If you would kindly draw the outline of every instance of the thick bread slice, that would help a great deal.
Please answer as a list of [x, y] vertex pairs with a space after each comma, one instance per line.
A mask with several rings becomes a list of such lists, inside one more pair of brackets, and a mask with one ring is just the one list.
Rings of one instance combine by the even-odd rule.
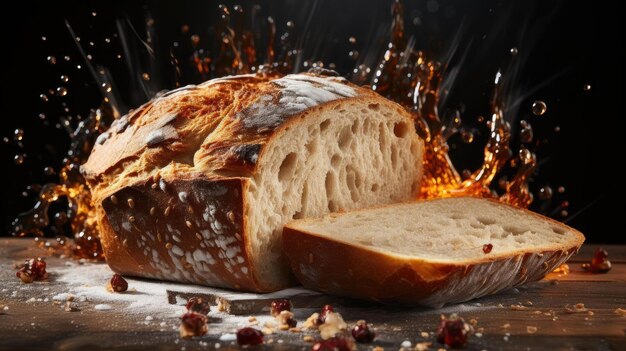
[[282, 225], [291, 219], [323, 215], [329, 212], [408, 200], [417, 194], [421, 174], [423, 145], [416, 134], [411, 116], [401, 107], [367, 89], [351, 85], [343, 78], [302, 74], [281, 76], [259, 74], [224, 78], [166, 93], [116, 121], [99, 139], [82, 171], [89, 183], [97, 211], [101, 239], [107, 261], [113, 270], [122, 274], [253, 291], [274, 291], [293, 284], [295, 280], [282, 252]]
[[[284, 227], [283, 240], [285, 252], [297, 277], [305, 287], [329, 293], [382, 302], [438, 307], [444, 304], [461, 302], [514, 287], [527, 282], [538, 280], [567, 260], [583, 243], [584, 237], [581, 233], [563, 224], [529, 211], [516, 208], [490, 200], [471, 198], [451, 198], [384, 206], [375, 208], [328, 215], [320, 219], [293, 220]], [[485, 253], [482, 247], [487, 244], [492, 244], [491, 252]]]

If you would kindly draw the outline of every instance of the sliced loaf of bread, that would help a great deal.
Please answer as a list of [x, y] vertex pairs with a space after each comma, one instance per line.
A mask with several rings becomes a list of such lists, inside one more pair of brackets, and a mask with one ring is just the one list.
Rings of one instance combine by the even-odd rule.
[[330, 215], [318, 219], [307, 219], [292, 221], [285, 226], [283, 233], [284, 250], [298, 279], [306, 287], [328, 293], [383, 302], [438, 307], [448, 303], [458, 303], [511, 288], [532, 281], [538, 280], [567, 260], [583, 243], [584, 237], [581, 233], [563, 224], [529, 211], [501, 204], [491, 200], [471, 198], [453, 198], [391, 205]]

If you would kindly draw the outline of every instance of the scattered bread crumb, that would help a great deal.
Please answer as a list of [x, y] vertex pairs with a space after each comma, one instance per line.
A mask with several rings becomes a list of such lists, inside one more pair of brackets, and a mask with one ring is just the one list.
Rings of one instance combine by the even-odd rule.
[[249, 316], [248, 318], [248, 322], [253, 322], [257, 321], [257, 318], [254, 316]]
[[316, 323], [316, 321], [319, 317], [319, 313], [313, 313], [311, 316], [306, 319], [303, 325], [303, 328], [306, 329], [318, 329], [318, 327]]
[[383, 348], [379, 346], [375, 347], [372, 351], [384, 351], [384, 348]]
[[325, 322], [319, 326], [320, 334], [322, 339], [326, 340], [333, 337], [337, 334], [343, 332], [347, 330], [347, 325], [340, 314], [335, 312], [327, 312]]
[[290, 329], [290, 327], [286, 324], [281, 324], [279, 327], [280, 330], [286, 331]]
[[614, 309], [614, 313], [622, 316], [626, 316], [626, 309], [618, 308], [615, 311]]
[[537, 332], [538, 328], [535, 326], [527, 326], [526, 329], [529, 334], [533, 334]]
[[430, 342], [419, 342], [421, 343], [416, 343], [415, 348], [416, 351], [425, 351], [429, 349], [432, 345], [432, 343]]
[[307, 342], [313, 342], [314, 340], [314, 338], [310, 335], [305, 335], [303, 338], [304, 341]]
[[507, 329], [511, 328], [511, 325], [508, 323], [507, 323], [503, 325], [502, 328]]
[[577, 303], [577, 304], [573, 306], [569, 305], [565, 305], [565, 307], [564, 308], [567, 313], [578, 313], [587, 312], [588, 310], [583, 303]]
[[424, 332], [424, 331], [420, 333], [420, 336], [423, 338], [427, 338], [429, 337], [429, 333], [428, 332]]
[[510, 308], [511, 310], [520, 311], [528, 310], [529, 308], [526, 306], [520, 305], [522, 304], [519, 304], [515, 305], [511, 305]]
[[273, 332], [275, 331], [271, 328], [266, 327], [262, 329], [263, 334], [268, 335], [275, 333]]

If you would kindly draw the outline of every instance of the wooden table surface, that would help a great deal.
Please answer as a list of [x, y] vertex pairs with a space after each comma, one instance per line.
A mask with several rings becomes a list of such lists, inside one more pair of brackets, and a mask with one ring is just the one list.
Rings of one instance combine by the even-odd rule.
[[[434, 339], [433, 334], [441, 314], [459, 313], [466, 321], [475, 320], [480, 335], [471, 335], [466, 350], [626, 350], [626, 317], [615, 312], [619, 308], [626, 309], [626, 246], [605, 246], [614, 266], [608, 274], [590, 274], [581, 270], [580, 263], [590, 259], [596, 246], [587, 244], [569, 263], [572, 272], [566, 275], [551, 274], [543, 280], [507, 292], [436, 310], [400, 308], [353, 303], [337, 308], [349, 324], [354, 324], [356, 320], [365, 319], [376, 327], [378, 335], [374, 344], [359, 346], [359, 350], [372, 350], [376, 345], [388, 350], [399, 350], [403, 341], [410, 340], [413, 346], [417, 343], [432, 342], [432, 350], [441, 347]], [[78, 302], [79, 312], [66, 312], [63, 308], [66, 303], [57, 301], [61, 293], [92, 289], [87, 282], [76, 287], [76, 277], [68, 278], [54, 273], [77, 265], [81, 262], [53, 257], [47, 258], [50, 280], [26, 285], [16, 279], [14, 265], [25, 258], [46, 255], [44, 251], [34, 247], [31, 239], [0, 239], [0, 350], [83, 350], [104, 349], [127, 350], [143, 349], [164, 350], [183, 350], [238, 349], [231, 335], [237, 328], [250, 323], [247, 317], [236, 317], [214, 312], [210, 313], [209, 335], [199, 338], [181, 339], [177, 330], [183, 307], [168, 304], [166, 293], [154, 295], [153, 287], [160, 283], [130, 280], [128, 285], [139, 287], [121, 300], [116, 299], [100, 301], [102, 295], [97, 294]], [[311, 343], [303, 340], [306, 334], [319, 338], [316, 332], [295, 333], [277, 330], [273, 334], [265, 336], [266, 344], [253, 349], [310, 350]], [[315, 310], [310, 308], [295, 308], [296, 318], [301, 322]], [[588, 311], [575, 313], [567, 312], [566, 305], [584, 304]], [[110, 274], [107, 265], [86, 263], [92, 268]], [[270, 318], [262, 313], [256, 316], [261, 322]], [[106, 303], [109, 308], [104, 309], [95, 307]], [[525, 306], [518, 309], [512, 305]]]

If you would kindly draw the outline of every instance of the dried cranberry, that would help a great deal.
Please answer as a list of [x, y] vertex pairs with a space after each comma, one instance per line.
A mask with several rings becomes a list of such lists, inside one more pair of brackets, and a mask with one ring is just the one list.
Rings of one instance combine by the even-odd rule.
[[192, 312], [187, 312], [182, 316], [181, 321], [181, 337], [189, 337], [200, 336], [204, 335], [208, 332], [208, 328], [207, 323], [208, 322], [207, 317], [203, 314]]
[[461, 348], [467, 343], [469, 327], [464, 321], [463, 319], [455, 315], [454, 315], [447, 319], [442, 319], [438, 327], [436, 335], [438, 342], [452, 348]]
[[483, 245], [482, 251], [483, 249], [484, 254], [487, 254], [491, 252], [493, 248], [493, 245], [491, 243]]
[[210, 312], [210, 305], [207, 301], [202, 298], [198, 297], [191, 297], [186, 305], [187, 310], [190, 312], [194, 312], [206, 315]]
[[292, 305], [289, 299], [279, 299], [271, 302], [271, 312], [272, 316], [277, 316], [283, 311], [291, 311], [292, 309]]
[[45, 279], [45, 277], [47, 277], [46, 267], [46, 263], [43, 259], [39, 257], [30, 261], [30, 269], [33, 273], [36, 280]]
[[375, 332], [370, 330], [365, 320], [359, 320], [353, 328], [351, 333], [355, 340], [359, 343], [368, 343], [373, 341], [375, 337]]
[[330, 305], [324, 305], [322, 308], [318, 318], [316, 321], [316, 324], [321, 324], [325, 323], [327, 312], [334, 312], [334, 308]]
[[291, 328], [295, 328], [297, 325], [297, 321], [293, 318], [289, 318], [288, 320], [287, 318], [286, 324]]
[[27, 259], [22, 266], [16, 273], [16, 276], [24, 283], [31, 283], [35, 280], [42, 280], [47, 279], [48, 275], [46, 271], [46, 264], [44, 260], [40, 257], [35, 259]]
[[264, 334], [260, 331], [254, 328], [246, 327], [238, 330], [236, 335], [237, 341], [239, 345], [257, 345], [263, 343]]
[[592, 273], [607, 273], [611, 268], [611, 263], [608, 259], [608, 252], [602, 248], [598, 248], [595, 252], [593, 258], [589, 267]]
[[122, 276], [118, 274], [114, 274], [110, 281], [111, 290], [115, 292], [123, 292], [127, 291], [128, 287], [128, 283], [127, 282]]
[[311, 351], [351, 351], [355, 349], [354, 342], [350, 339], [341, 336], [337, 336], [326, 340], [322, 340], [317, 342], [312, 346]]

